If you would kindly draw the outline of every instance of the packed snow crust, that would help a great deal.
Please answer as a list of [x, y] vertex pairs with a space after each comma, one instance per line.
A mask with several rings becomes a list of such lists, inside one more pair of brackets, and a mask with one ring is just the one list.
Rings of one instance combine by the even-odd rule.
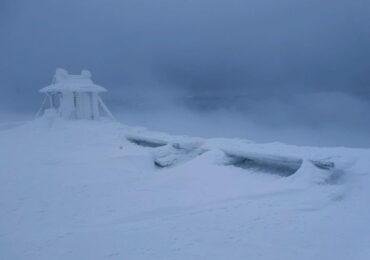
[[[0, 132], [0, 259], [46, 259], [125, 259], [129, 260], [262, 259], [370, 259], [370, 149], [297, 147], [280, 143], [258, 144], [248, 140], [230, 139], [205, 139], [151, 132], [143, 128], [125, 126], [119, 123], [107, 121], [57, 121], [51, 124], [42, 118], [17, 128]], [[293, 174], [285, 177], [251, 168], [236, 167], [228, 162], [226, 154], [230, 151], [239, 155], [244, 153], [263, 154], [302, 159], [299, 169]], [[327, 170], [316, 167], [310, 160], [326, 160], [335, 163], [335, 169]], [[146, 144], [132, 141], [140, 138], [146, 140]]]

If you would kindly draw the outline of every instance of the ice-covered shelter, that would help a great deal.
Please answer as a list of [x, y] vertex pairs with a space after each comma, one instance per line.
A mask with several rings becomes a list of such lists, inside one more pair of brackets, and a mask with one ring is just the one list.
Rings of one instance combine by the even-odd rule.
[[92, 80], [90, 71], [83, 69], [80, 75], [72, 75], [63, 69], [57, 69], [51, 85], [45, 87], [40, 90], [41, 93], [45, 93], [46, 97], [40, 111], [41, 112], [48, 101], [49, 105], [49, 109], [54, 110], [58, 115], [64, 119], [84, 119], [95, 120], [100, 118], [101, 112], [105, 113], [109, 117], [113, 119], [113, 116], [100, 97], [98, 93], [107, 92], [105, 88], [95, 84]]

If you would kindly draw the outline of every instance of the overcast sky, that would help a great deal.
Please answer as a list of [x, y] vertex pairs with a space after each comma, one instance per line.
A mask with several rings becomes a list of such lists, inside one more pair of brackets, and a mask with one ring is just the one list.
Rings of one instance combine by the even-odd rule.
[[[331, 128], [343, 132], [340, 138], [345, 138], [344, 128], [350, 128], [353, 133], [350, 139], [357, 135], [370, 140], [370, 104], [370, 1], [366, 0], [263, 0], [82, 0], [0, 0], [0, 110], [20, 113], [36, 110], [41, 100], [38, 89], [50, 83], [56, 67], [66, 68], [72, 73], [78, 73], [85, 68], [91, 70], [95, 81], [109, 89], [106, 99], [112, 106], [136, 109], [134, 100], [156, 104], [181, 104], [192, 111], [225, 109], [236, 110], [258, 124], [273, 127], [281, 124], [309, 128], [329, 122]], [[210, 105], [201, 103], [208, 97], [218, 100]]]

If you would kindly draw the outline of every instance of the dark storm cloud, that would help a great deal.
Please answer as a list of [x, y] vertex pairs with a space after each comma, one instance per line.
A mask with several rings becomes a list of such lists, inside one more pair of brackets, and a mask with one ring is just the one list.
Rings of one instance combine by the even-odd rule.
[[71, 1], [36, 0], [32, 1], [2, 1], [1, 10], [3, 27], [2, 42], [2, 78], [18, 78], [22, 73], [22, 79], [13, 87], [18, 88], [22, 85], [29, 85], [28, 89], [33, 91], [39, 86], [33, 85], [48, 77], [56, 66], [64, 66], [76, 72], [82, 67], [89, 67], [106, 84], [123, 88], [128, 85], [146, 85], [154, 80], [162, 85], [166, 82], [173, 88], [187, 89], [190, 93], [218, 91], [269, 92], [276, 87], [295, 91], [308, 89], [358, 91], [369, 82], [370, 56], [370, 4], [366, 1], [235, 1], [164, 1], [123, 1], [111, 0]]
[[[276, 1], [244, 0], [189, 0], [185, 1], [163, 0], [91, 0], [87, 1], [65, 0], [2, 0], [0, 5], [0, 87], [2, 92], [0, 108], [20, 111], [35, 110], [40, 100], [38, 89], [48, 84], [56, 67], [64, 67], [73, 73], [79, 73], [82, 68], [90, 69], [96, 82], [105, 86], [111, 91], [106, 96], [110, 104], [130, 106], [135, 110], [139, 100], [161, 105], [184, 98], [181, 103], [196, 109], [204, 107], [203, 101], [212, 98], [216, 104], [210, 104], [211, 108], [232, 106], [242, 110], [250, 117], [269, 118], [263, 106], [280, 115], [285, 114], [287, 118], [276, 115], [266, 121], [273, 122], [277, 117], [285, 123], [302, 123], [292, 111], [299, 113], [308, 120], [303, 124], [315, 125], [314, 116], [326, 121], [333, 116], [301, 104], [312, 100], [313, 107], [326, 97], [332, 102], [347, 106], [350, 112], [356, 99], [360, 104], [353, 112], [363, 115], [363, 108], [370, 100], [370, 2], [366, 0], [347, 1], [289, 0]], [[362, 123], [362, 128], [370, 127], [370, 118], [354, 121], [348, 113], [339, 112], [347, 117], [337, 118], [338, 126], [342, 121], [357, 125]]]

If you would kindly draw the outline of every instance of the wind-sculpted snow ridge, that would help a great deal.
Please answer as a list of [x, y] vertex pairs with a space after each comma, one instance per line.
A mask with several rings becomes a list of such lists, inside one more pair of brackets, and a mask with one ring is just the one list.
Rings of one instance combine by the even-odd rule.
[[370, 175], [370, 149], [300, 147], [278, 143], [259, 144], [248, 140], [232, 139], [209, 139], [170, 135], [108, 121], [45, 122], [42, 118], [17, 128], [0, 132], [0, 259], [172, 259], [370, 259], [370, 210], [368, 206]]

